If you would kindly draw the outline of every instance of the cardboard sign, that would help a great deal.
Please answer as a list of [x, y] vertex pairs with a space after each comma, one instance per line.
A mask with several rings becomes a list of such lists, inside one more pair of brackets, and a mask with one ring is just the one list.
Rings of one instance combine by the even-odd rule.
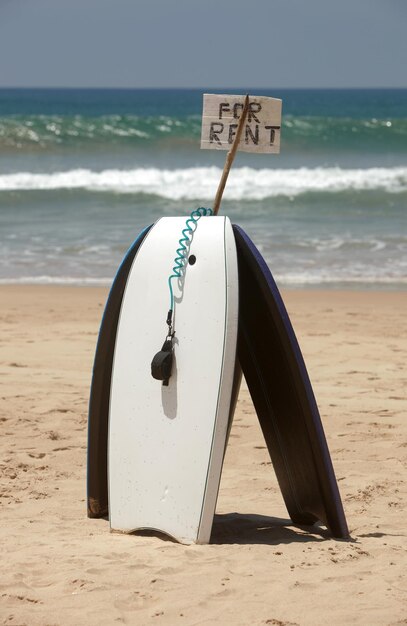
[[[238, 150], [247, 152], [270, 153], [280, 153], [281, 116], [282, 100], [273, 98], [250, 96], [247, 117], [239, 145]], [[230, 150], [233, 143], [244, 104], [245, 96], [234, 95], [204, 94], [203, 99], [203, 112], [201, 142], [201, 149], [211, 149]]]

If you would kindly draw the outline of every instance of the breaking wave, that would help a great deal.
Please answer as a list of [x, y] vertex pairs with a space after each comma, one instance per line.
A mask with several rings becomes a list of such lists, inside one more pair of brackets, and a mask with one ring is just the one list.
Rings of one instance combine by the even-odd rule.
[[[191, 142], [197, 147], [201, 131], [201, 114], [176, 116], [166, 115], [125, 115], [111, 114], [98, 116], [76, 115], [9, 115], [0, 117], [0, 150], [11, 150], [38, 149], [42, 151], [65, 148], [79, 150], [104, 146], [121, 145], [144, 146], [162, 141], [171, 142], [174, 149]], [[307, 150], [317, 149], [350, 150], [359, 149], [387, 151], [392, 150], [405, 152], [407, 135], [407, 118], [379, 118], [356, 119], [351, 117], [294, 116], [284, 114], [282, 134], [285, 149], [302, 147], [306, 146]]]
[[[220, 178], [221, 170], [216, 167], [195, 167], [197, 168], [176, 169], [140, 168], [128, 170], [108, 169], [99, 172], [86, 169], [79, 169], [50, 173], [37, 173], [23, 172], [0, 175], [0, 191], [35, 190], [82, 190], [102, 193], [107, 192], [121, 194], [147, 194], [175, 200], [212, 200]], [[339, 168], [259, 169], [240, 167], [231, 172], [225, 194], [225, 198], [231, 200], [260, 200], [270, 197], [282, 196], [293, 197], [308, 193], [339, 193], [347, 191], [362, 191], [379, 190], [395, 194], [407, 191], [407, 167], [352, 169]]]

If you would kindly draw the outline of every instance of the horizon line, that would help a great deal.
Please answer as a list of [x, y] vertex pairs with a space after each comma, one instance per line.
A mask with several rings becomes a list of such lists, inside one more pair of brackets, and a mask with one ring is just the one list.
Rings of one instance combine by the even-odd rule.
[[28, 89], [32, 90], [36, 89], [41, 90], [99, 90], [121, 90], [125, 91], [148, 90], [169, 90], [180, 91], [184, 90], [197, 91], [212, 89], [218, 90], [222, 89], [226, 90], [239, 89], [245, 91], [248, 89], [252, 90], [339, 90], [407, 90], [407, 86], [364, 86], [360, 87], [350, 86], [313, 86], [309, 87], [301, 86], [259, 86], [251, 87], [233, 86], [229, 87], [225, 86], [216, 86], [212, 85], [208, 86], [193, 87], [179, 86], [172, 87], [166, 86], [66, 86], [62, 85], [52, 86], [39, 85], [34, 86], [22, 85], [0, 85], [0, 90], [21, 90]]

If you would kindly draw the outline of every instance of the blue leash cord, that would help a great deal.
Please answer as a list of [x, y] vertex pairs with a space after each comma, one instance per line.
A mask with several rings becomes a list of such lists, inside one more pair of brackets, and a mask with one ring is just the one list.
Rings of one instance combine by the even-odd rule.
[[169, 328], [169, 336], [172, 335], [172, 319], [174, 308], [174, 296], [172, 284], [173, 279], [176, 278], [180, 279], [185, 275], [186, 267], [188, 260], [187, 256], [188, 252], [188, 248], [191, 243], [193, 233], [194, 233], [197, 227], [197, 223], [200, 218], [204, 216], [209, 216], [213, 214], [213, 210], [201, 207], [192, 211], [186, 222], [185, 227], [182, 231], [182, 236], [179, 241], [179, 246], [176, 252], [176, 256], [174, 260], [174, 266], [172, 269], [173, 273], [169, 276], [168, 281], [170, 296], [170, 307], [168, 312], [167, 321]]
[[151, 362], [151, 373], [153, 378], [162, 381], [163, 386], [168, 386], [171, 375], [173, 364], [173, 343], [175, 332], [173, 328], [174, 296], [172, 282], [174, 278], [181, 279], [184, 277], [188, 260], [188, 254], [192, 239], [193, 234], [197, 227], [197, 223], [200, 218], [204, 216], [209, 216], [213, 214], [212, 209], [207, 209], [201, 207], [193, 211], [186, 221], [179, 244], [174, 261], [173, 273], [168, 277], [168, 283], [170, 294], [170, 308], [168, 312], [167, 319], [168, 330], [166, 338], [160, 351], [156, 353]]

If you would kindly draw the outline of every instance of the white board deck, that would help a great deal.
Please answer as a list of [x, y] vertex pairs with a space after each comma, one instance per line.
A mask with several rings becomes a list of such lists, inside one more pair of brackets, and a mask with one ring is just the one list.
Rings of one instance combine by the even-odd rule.
[[163, 532], [184, 543], [205, 543], [209, 541], [218, 492], [229, 418], [235, 360], [238, 316], [238, 284], [236, 246], [230, 222], [227, 217], [201, 217], [188, 254], [196, 256], [196, 263], [187, 267], [182, 293], [173, 282], [177, 302], [175, 312], [175, 360], [168, 388], [152, 377], [150, 364], [153, 357], [161, 348], [167, 329], [165, 322], [169, 305], [168, 279], [186, 218], [161, 218], [148, 234], [136, 256], [127, 282], [118, 326], [112, 376], [109, 425], [108, 470], [110, 522], [112, 529], [129, 532], [139, 529], [153, 529]]

